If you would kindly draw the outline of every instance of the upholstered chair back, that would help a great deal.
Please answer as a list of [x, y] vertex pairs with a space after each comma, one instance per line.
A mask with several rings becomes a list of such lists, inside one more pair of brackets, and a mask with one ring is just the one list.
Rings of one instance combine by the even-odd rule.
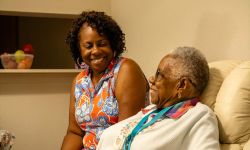
[[210, 71], [210, 77], [208, 85], [204, 91], [201, 97], [202, 102], [212, 108], [217, 116], [219, 128], [220, 136], [221, 150], [250, 150], [250, 61], [226, 60], [209, 63]]

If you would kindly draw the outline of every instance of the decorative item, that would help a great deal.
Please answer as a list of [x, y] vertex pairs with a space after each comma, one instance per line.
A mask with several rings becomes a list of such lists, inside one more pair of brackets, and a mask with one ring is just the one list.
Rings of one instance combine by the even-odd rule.
[[6, 130], [0, 130], [0, 150], [10, 150], [12, 147], [14, 143], [15, 136], [10, 132]]
[[16, 50], [14, 54], [12, 54], [6, 53], [6, 52], [1, 55], [0, 55], [2, 66], [3, 64], [4, 69], [30, 69], [32, 65], [34, 56], [34, 49], [32, 45], [30, 44], [24, 44], [23, 48], [21, 49]]
[[[0, 55], [2, 66], [3, 64], [4, 69], [30, 69], [32, 65], [33, 61], [33, 59], [34, 55], [30, 54], [21, 54], [21, 52], [17, 52], [19, 53], [11, 54], [5, 53], [1, 55]], [[19, 51], [21, 51], [20, 49]]]

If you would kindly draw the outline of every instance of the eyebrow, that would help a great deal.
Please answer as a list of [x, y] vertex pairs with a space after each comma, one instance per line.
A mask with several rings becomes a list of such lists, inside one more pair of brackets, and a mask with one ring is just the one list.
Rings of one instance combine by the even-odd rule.
[[157, 71], [158, 72], [162, 74], [163, 75], [165, 75], [165, 73], [164, 69], [158, 68]]

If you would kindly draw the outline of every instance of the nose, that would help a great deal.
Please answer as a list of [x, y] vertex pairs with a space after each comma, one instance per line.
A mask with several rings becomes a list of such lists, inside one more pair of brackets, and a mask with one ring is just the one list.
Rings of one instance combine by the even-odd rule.
[[97, 55], [101, 52], [100, 51], [97, 45], [95, 44], [94, 44], [92, 49], [91, 52], [93, 55]]
[[154, 85], [155, 83], [155, 77], [154, 76], [150, 76], [148, 80], [149, 80], [150, 85]]

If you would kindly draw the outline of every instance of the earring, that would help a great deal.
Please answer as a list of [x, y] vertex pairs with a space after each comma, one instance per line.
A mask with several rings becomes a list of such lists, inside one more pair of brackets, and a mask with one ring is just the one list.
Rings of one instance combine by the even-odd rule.
[[78, 57], [76, 60], [76, 64], [78, 67], [79, 69], [81, 67], [81, 63], [79, 61], [80, 58]]
[[177, 85], [177, 88], [180, 88], [181, 85], [181, 81], [179, 81]]
[[178, 97], [180, 100], [181, 97], [181, 93], [179, 91], [178, 93]]

